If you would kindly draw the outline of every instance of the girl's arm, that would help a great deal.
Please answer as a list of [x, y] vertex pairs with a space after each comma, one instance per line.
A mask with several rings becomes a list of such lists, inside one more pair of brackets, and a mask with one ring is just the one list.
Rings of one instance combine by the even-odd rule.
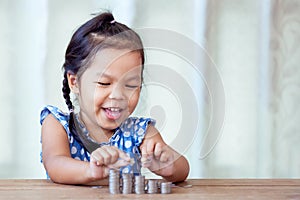
[[[42, 125], [42, 157], [44, 166], [50, 177], [52, 181], [59, 183], [68, 184], [90, 184], [96, 181], [102, 180], [108, 176], [109, 172], [109, 168], [119, 167], [127, 164], [128, 156], [123, 152], [114, 147], [106, 146], [99, 148], [91, 153], [91, 162], [80, 161], [72, 158], [70, 154], [69, 143], [67, 135], [63, 127], [52, 115], [48, 115], [45, 119]], [[119, 157], [124, 158], [118, 161]]]
[[146, 167], [156, 174], [163, 177], [166, 180], [172, 182], [177, 182], [184, 181], [187, 177], [189, 173], [189, 166], [188, 162], [185, 157], [181, 155], [174, 150], [165, 143], [157, 129], [153, 125], [149, 125], [144, 139], [140, 147], [142, 155], [142, 159], [141, 159], [143, 167]]
[[89, 162], [86, 162], [73, 159], [70, 154], [69, 143], [68, 138], [66, 132], [61, 124], [50, 114], [45, 119], [42, 125], [42, 157], [44, 166], [50, 177], [52, 181], [59, 183], [70, 184], [86, 184], [96, 180], [91, 176], [89, 168]]

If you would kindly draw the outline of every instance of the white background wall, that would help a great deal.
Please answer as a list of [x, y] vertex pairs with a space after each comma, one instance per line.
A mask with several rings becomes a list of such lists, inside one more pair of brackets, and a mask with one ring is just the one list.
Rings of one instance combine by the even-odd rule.
[[[187, 145], [182, 152], [188, 157], [191, 167], [190, 177], [223, 177], [227, 178], [246, 177], [300, 177], [299, 145], [300, 139], [299, 119], [300, 81], [300, 49], [299, 45], [300, 25], [300, 2], [296, 0], [225, 0], [221, 1], [191, 0], [142, 1], [134, 0], [119, 1], [81, 0], [23, 0], [0, 0], [0, 109], [0, 178], [44, 178], [45, 174], [39, 158], [40, 146], [40, 136], [39, 113], [44, 105], [51, 104], [66, 109], [61, 92], [62, 73], [61, 68], [66, 47], [74, 30], [81, 24], [91, 18], [90, 14], [107, 9], [112, 11], [116, 19], [134, 28], [145, 28], [166, 29], [184, 37], [198, 45], [186, 51], [196, 55], [202, 68], [200, 74], [184, 57], [165, 51], [147, 49], [146, 80], [162, 80], [161, 85], [146, 84], [140, 104], [136, 114], [151, 115], [159, 120], [157, 124], [167, 142], [179, 148], [181, 142]], [[211, 134], [204, 140], [215, 110], [221, 115], [224, 107], [226, 119], [221, 121], [222, 131]], [[213, 149], [207, 156], [201, 157], [204, 141], [215, 145]], [[170, 74], [159, 74], [151, 77], [151, 70], [160, 66], [169, 70]], [[198, 126], [194, 133], [187, 128], [179, 132], [181, 127], [195, 124], [195, 119]], [[204, 48], [210, 57], [194, 51], [199, 46]], [[184, 90], [181, 83], [188, 84], [194, 97]], [[216, 84], [216, 71], [220, 75], [223, 88]], [[182, 114], [193, 106], [196, 112], [191, 111], [191, 117]], [[184, 138], [185, 134], [187, 139], [192, 135], [193, 141], [177, 140], [173, 138]], [[183, 82], [178, 81], [171, 74], [177, 73]], [[225, 95], [225, 100], [220, 98], [223, 91]], [[174, 40], [174, 44], [185, 45]], [[212, 128], [221, 124], [213, 124]]]

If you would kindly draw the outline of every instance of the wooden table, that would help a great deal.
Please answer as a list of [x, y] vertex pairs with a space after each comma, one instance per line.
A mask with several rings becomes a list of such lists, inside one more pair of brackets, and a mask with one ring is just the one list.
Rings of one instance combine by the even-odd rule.
[[56, 184], [48, 180], [0, 180], [0, 199], [106, 199], [110, 198], [117, 199], [155, 199], [159, 200], [166, 199], [243, 199], [300, 199], [300, 179], [191, 179], [172, 187], [172, 194], [119, 194], [117, 195], [109, 194], [108, 186], [98, 186], [100, 187], [66, 185]]

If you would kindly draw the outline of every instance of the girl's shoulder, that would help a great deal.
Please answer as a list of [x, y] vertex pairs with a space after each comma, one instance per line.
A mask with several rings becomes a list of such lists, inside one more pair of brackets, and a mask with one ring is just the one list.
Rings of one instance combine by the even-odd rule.
[[40, 116], [40, 124], [42, 124], [46, 117], [50, 114], [51, 114], [66, 128], [65, 126], [68, 126], [69, 117], [69, 113], [66, 113], [61, 110], [60, 109], [56, 107], [51, 105], [46, 105], [42, 110]]
[[154, 119], [145, 117], [129, 117], [124, 121], [120, 127], [120, 128], [123, 132], [126, 131], [134, 130], [134, 132], [139, 132], [137, 131], [141, 130], [145, 131], [147, 128], [149, 124], [155, 126], [156, 121]]
[[[155, 122], [156, 123], [154, 119], [143, 117], [129, 117], [124, 121], [118, 129], [117, 133], [118, 133], [121, 134], [124, 140], [130, 139], [130, 138], [134, 140], [135, 141], [135, 145], [139, 146], [143, 139], [147, 131], [147, 129], [150, 124], [153, 126], [155, 126]], [[112, 139], [118, 139], [120, 136], [119, 137], [118, 134]]]
[[134, 151], [135, 147], [139, 147], [141, 144], [144, 138], [147, 131], [148, 126], [150, 125], [155, 126], [155, 120], [154, 120], [150, 118], [142, 117], [129, 117], [122, 123], [111, 138], [110, 141], [113, 146], [116, 146], [120, 149], [126, 152], [129, 152]]

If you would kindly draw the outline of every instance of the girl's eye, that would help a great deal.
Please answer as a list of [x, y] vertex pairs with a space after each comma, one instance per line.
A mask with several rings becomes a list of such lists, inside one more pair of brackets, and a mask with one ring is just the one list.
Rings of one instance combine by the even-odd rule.
[[134, 85], [125, 85], [127, 88], [134, 89], [139, 87], [140, 86]]
[[98, 85], [103, 86], [109, 86], [110, 84], [111, 83], [101, 82], [97, 82]]

